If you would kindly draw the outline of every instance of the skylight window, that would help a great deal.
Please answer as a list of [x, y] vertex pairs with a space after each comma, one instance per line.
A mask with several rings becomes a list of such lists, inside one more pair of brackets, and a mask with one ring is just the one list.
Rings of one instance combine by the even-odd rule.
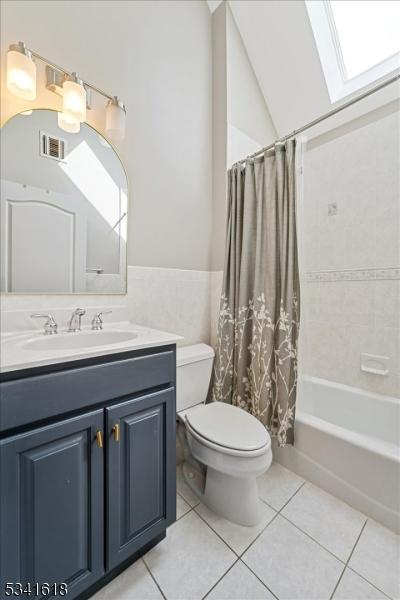
[[400, 2], [391, 0], [368, 1], [358, 0], [331, 0], [329, 4], [333, 17], [347, 78], [352, 78], [387, 59], [400, 51]]
[[400, 68], [400, 37], [399, 33], [400, 13], [400, 0], [306, 0], [306, 4], [329, 93], [333, 102], [392, 73]]

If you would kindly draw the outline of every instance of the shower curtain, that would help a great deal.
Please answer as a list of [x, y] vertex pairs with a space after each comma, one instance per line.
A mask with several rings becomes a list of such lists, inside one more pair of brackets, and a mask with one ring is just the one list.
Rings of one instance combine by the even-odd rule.
[[245, 166], [236, 165], [228, 172], [228, 215], [224, 274], [219, 316], [216, 355], [213, 377], [212, 400], [227, 402], [245, 409], [260, 420], [281, 446], [292, 443], [296, 400], [299, 317], [299, 280], [296, 235], [295, 196], [295, 139], [279, 144], [259, 158], [246, 160]]

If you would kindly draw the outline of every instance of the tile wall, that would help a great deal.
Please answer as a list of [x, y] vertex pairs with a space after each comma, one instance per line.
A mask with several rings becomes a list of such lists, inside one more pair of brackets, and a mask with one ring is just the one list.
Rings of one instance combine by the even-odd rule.
[[[304, 157], [302, 205], [299, 210], [299, 237], [301, 261], [302, 296], [301, 304], [302, 318], [300, 348], [300, 365], [303, 373], [339, 382], [368, 390], [400, 397], [400, 190], [399, 167], [399, 111], [393, 111], [345, 132], [339, 130], [327, 139], [314, 140], [308, 147]], [[360, 352], [389, 356], [389, 376], [381, 376], [364, 373], [360, 368]]]
[[222, 272], [136, 267], [130, 266], [128, 270], [128, 295], [1, 295], [1, 332], [41, 329], [43, 325], [41, 321], [31, 319], [30, 314], [34, 312], [52, 312], [59, 324], [60, 328], [64, 328], [73, 308], [80, 306], [88, 311], [82, 322], [87, 325], [94, 312], [104, 309], [112, 309], [112, 314], [106, 316], [105, 321], [112, 322], [130, 320], [135, 323], [176, 333], [184, 337], [182, 344], [187, 345], [201, 342], [210, 343], [210, 338], [215, 339], [217, 316], [222, 279]]

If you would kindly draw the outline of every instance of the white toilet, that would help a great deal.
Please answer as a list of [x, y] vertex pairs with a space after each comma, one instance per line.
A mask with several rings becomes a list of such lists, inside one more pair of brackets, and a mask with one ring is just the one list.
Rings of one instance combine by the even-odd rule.
[[[211, 376], [214, 354], [212, 348], [204, 344], [198, 344], [177, 349], [177, 411], [180, 422], [185, 428], [187, 442], [191, 455], [187, 451], [183, 471], [186, 481], [203, 502], [213, 511], [231, 521], [246, 526], [253, 526], [260, 522], [262, 505], [259, 499], [256, 478], [268, 469], [272, 460], [271, 439], [266, 429], [256, 418], [240, 408], [221, 402], [205, 404]], [[202, 466], [207, 467], [205, 475]]]

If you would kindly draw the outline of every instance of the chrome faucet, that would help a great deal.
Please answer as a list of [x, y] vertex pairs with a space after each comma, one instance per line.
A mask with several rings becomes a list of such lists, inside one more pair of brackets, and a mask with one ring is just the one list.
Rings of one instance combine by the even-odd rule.
[[46, 320], [44, 324], [44, 334], [47, 335], [57, 334], [58, 332], [58, 327], [53, 315], [49, 314], [35, 313], [30, 315], [33, 318], [45, 318]]
[[94, 330], [101, 330], [103, 327], [103, 320], [102, 315], [104, 314], [108, 314], [112, 313], [112, 310], [108, 310], [106, 311], [102, 311], [98, 313], [95, 314], [91, 322], [91, 329]]
[[73, 312], [67, 324], [68, 330], [69, 332], [73, 332], [80, 331], [81, 329], [81, 320], [82, 316], [86, 314], [86, 310], [81, 308], [76, 308]]

